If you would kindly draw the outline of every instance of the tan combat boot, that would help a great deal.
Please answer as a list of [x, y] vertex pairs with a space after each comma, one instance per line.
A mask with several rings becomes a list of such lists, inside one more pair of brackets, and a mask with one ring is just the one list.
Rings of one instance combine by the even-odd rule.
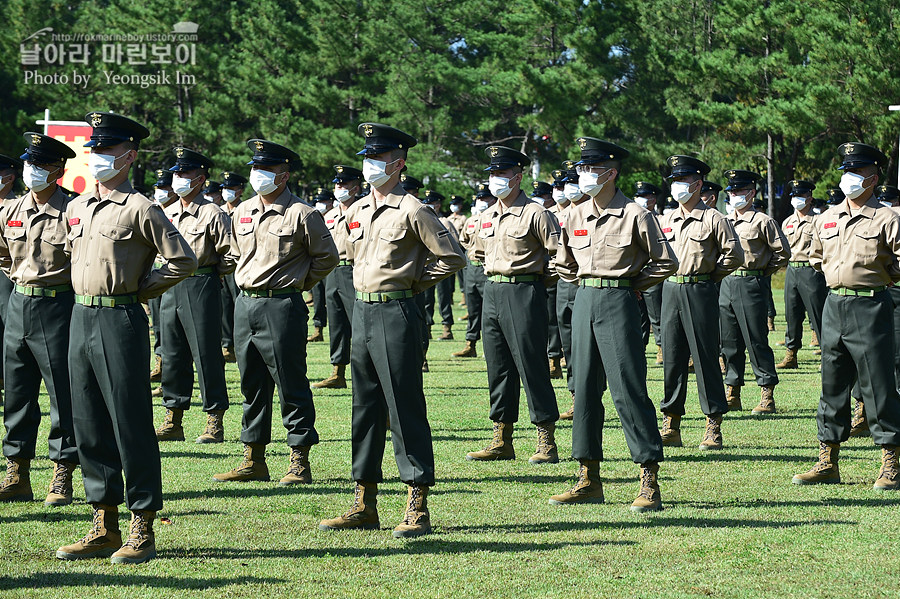
[[574, 419], [575, 406], [574, 401], [574, 392], [572, 395], [572, 405], [569, 410], [559, 415], [559, 420], [565, 420], [570, 421]]
[[900, 477], [898, 461], [898, 447], [893, 445], [882, 445], [882, 464], [878, 478], [872, 487], [876, 490], [896, 490], [900, 489]]
[[421, 369], [423, 373], [427, 373], [430, 372], [429, 365], [428, 363], [427, 358], [423, 361], [422, 369]]
[[454, 357], [477, 357], [476, 346], [476, 341], [466, 340], [465, 345], [463, 349], [457, 352], [450, 354]]
[[555, 440], [555, 422], [548, 422], [541, 424], [537, 424], [537, 444], [535, 454], [528, 459], [530, 464], [558, 463], [559, 459], [557, 446]]
[[776, 364], [777, 369], [798, 369], [797, 353], [793, 350], [788, 348], [783, 359], [780, 363]]
[[814, 330], [812, 331], [810, 347], [819, 347], [820, 345], [818, 337], [815, 331]]
[[315, 342], [324, 342], [323, 328], [315, 325], [313, 334], [309, 335], [306, 341], [310, 343]]
[[406, 510], [403, 519], [393, 531], [393, 538], [411, 538], [431, 534], [430, 516], [427, 503], [428, 486], [410, 485], [408, 489], [408, 497]]
[[156, 355], [155, 358], [155, 365], [153, 369], [150, 374], [150, 382], [157, 382], [157, 383], [161, 381], [162, 363], [161, 356]]
[[155, 536], [153, 530], [153, 521], [157, 513], [151, 511], [135, 510], [132, 514], [129, 536], [120, 549], [112, 554], [110, 562], [114, 564], [138, 564], [146, 562], [156, 557]]
[[466, 460], [511, 460], [515, 459], [515, 454], [512, 442], [513, 428], [513, 423], [493, 422], [493, 436], [491, 441], [486, 448], [480, 451], [466, 453]]
[[633, 503], [630, 508], [632, 512], [641, 513], [662, 510], [661, 495], [658, 483], [658, 474], [659, 466], [657, 462], [648, 462], [641, 465], [640, 486], [639, 494]]
[[683, 447], [680, 427], [682, 416], [672, 414], [664, 413], [663, 429], [660, 433], [663, 446], [674, 447]]
[[761, 387], [761, 400], [757, 407], [754, 408], [751, 413], [754, 415], [768, 415], [775, 414], [776, 410], [774, 398], [774, 385], [770, 386], [765, 386]]
[[767, 327], [769, 332], [773, 332], [776, 331], [775, 325], [773, 317], [769, 316], [768, 318], [767, 316]]
[[150, 395], [154, 398], [163, 397], [163, 392], [162, 390], [161, 385], [153, 389]]
[[77, 464], [74, 463], [61, 461], [59, 462], [54, 462], [54, 472], [44, 504], [49, 507], [54, 506], [62, 506], [71, 505], [73, 498], [73, 492], [72, 477]]
[[320, 521], [319, 529], [324, 531], [350, 529], [378, 529], [380, 525], [377, 509], [377, 483], [356, 482], [354, 501], [350, 509], [342, 515], [336, 518]]
[[33, 500], [33, 493], [30, 481], [30, 464], [31, 460], [7, 457], [6, 477], [0, 483], [0, 502], [24, 502]]
[[840, 447], [838, 443], [829, 443], [820, 441], [820, 452], [818, 461], [812, 469], [805, 473], [795, 475], [791, 481], [795, 484], [801, 485], [816, 484], [835, 484], [840, 483], [840, 476], [838, 464], [839, 450]]
[[561, 365], [561, 358], [549, 358], [549, 371], [551, 379], [562, 379], [563, 375]]
[[726, 373], [727, 369], [724, 357], [723, 356], [719, 356], [719, 364], [721, 372], [724, 376]]
[[279, 486], [287, 486], [299, 484], [308, 484], [312, 482], [311, 469], [308, 456], [309, 456], [310, 446], [299, 446], [295, 447], [291, 447], [290, 464], [288, 472], [279, 482]]
[[727, 404], [730, 411], [742, 411], [741, 394], [741, 387], [726, 385], [725, 390]]
[[156, 436], [158, 441], [184, 441], [185, 439], [182, 423], [184, 410], [175, 408], [171, 409], [167, 408], [163, 423], [156, 431]]
[[689, 357], [688, 366], [688, 371], [689, 373], [693, 373], [695, 372], [694, 361], [692, 356]]
[[222, 350], [224, 361], [227, 363], [236, 363], [236, 355], [234, 349], [230, 347], [223, 347]]
[[265, 445], [257, 444], [244, 444], [244, 456], [243, 460], [238, 467], [228, 472], [216, 474], [212, 477], [214, 482], [233, 482], [266, 481], [270, 480], [269, 473], [265, 459]]
[[658, 345], [658, 349], [656, 357], [656, 364], [659, 365], [663, 364], [664, 360], [662, 347]]
[[549, 497], [549, 505], [564, 505], [582, 503], [604, 503], [604, 497], [602, 485], [599, 474], [599, 460], [580, 460], [581, 465], [578, 472], [578, 478], [574, 486], [564, 493]]
[[204, 432], [194, 442], [200, 444], [215, 443], [224, 443], [224, 410], [211, 411], [207, 415], [207, 423]]
[[64, 560], [76, 560], [100, 557], [108, 557], [120, 548], [122, 544], [121, 534], [118, 523], [118, 511], [117, 506], [98, 504], [93, 504], [92, 525], [86, 536], [75, 543], [59, 548], [56, 553], [56, 558]]
[[342, 389], [347, 387], [345, 375], [347, 365], [341, 364], [334, 365], [332, 374], [328, 377], [319, 382], [312, 384], [312, 388], [321, 388]]
[[451, 326], [444, 323], [443, 327], [443, 331], [438, 340], [452, 340], [454, 339]]
[[469, 316], [467, 312], [466, 314], [463, 314], [460, 318], [461, 321], [467, 321], [469, 320]]
[[707, 416], [706, 428], [703, 440], [699, 446], [699, 450], [719, 450], [723, 448], [723, 442], [721, 428], [722, 418], [721, 414]]
[[851, 421], [851, 429], [849, 435], [851, 437], [866, 437], [871, 436], [871, 433], [865, 412], [865, 406], [863, 401], [857, 400], [854, 407], [853, 415]]

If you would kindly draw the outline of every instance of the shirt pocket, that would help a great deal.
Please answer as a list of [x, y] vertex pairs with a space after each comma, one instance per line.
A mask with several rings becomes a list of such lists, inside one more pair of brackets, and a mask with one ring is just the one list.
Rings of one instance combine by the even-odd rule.
[[395, 228], [383, 228], [378, 233], [378, 238], [375, 255], [376, 260], [384, 264], [389, 265], [399, 263], [404, 260], [405, 256], [404, 240], [408, 234], [408, 228], [393, 227]]
[[580, 236], [572, 236], [568, 238], [567, 244], [580, 270], [581, 269], [590, 270], [592, 266], [592, 257], [591, 238], [585, 234]]
[[294, 238], [296, 228], [294, 224], [283, 224], [269, 230], [267, 238], [267, 244], [269, 253], [282, 257], [288, 256], [292, 251], [295, 243]]
[[706, 227], [702, 227], [690, 232], [687, 236], [688, 240], [689, 251], [692, 255], [701, 256], [706, 255], [712, 248], [712, 230]]
[[38, 259], [44, 264], [49, 265], [65, 262], [65, 254], [67, 242], [67, 236], [65, 230], [61, 227], [58, 226], [54, 227], [48, 227], [43, 230], [41, 236], [41, 241]]
[[115, 224], [103, 224], [98, 226], [98, 257], [102, 262], [118, 263], [127, 261], [130, 243], [129, 242], [133, 236], [133, 228], [128, 226]]
[[17, 261], [24, 259], [26, 255], [26, 231], [24, 227], [11, 227], [7, 226], [4, 233], [5, 240], [8, 247], [11, 258]]
[[863, 231], [859, 231], [854, 233], [851, 243], [851, 248], [855, 256], [863, 261], [872, 261], [877, 257], [878, 251], [878, 244], [880, 236], [878, 232]]
[[529, 227], [522, 225], [517, 225], [507, 229], [503, 240], [504, 250], [507, 255], [513, 257], [519, 257], [527, 255], [532, 251], [532, 246], [527, 238], [529, 231]]
[[594, 246], [602, 254], [600, 263], [606, 268], [615, 271], [626, 270], [630, 268], [633, 258], [632, 251], [629, 249], [632, 244], [632, 239], [630, 235], [622, 234], [607, 234], [602, 241]]

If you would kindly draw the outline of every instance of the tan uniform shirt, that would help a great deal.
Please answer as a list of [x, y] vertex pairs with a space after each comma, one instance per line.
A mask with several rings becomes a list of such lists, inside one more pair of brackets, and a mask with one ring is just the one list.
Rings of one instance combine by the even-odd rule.
[[234, 275], [237, 286], [242, 289], [269, 290], [293, 288], [308, 290], [321, 280], [338, 264], [338, 251], [321, 214], [285, 188], [272, 205], [265, 205], [258, 194], [240, 204], [232, 214], [233, 238], [231, 252], [237, 263]]
[[452, 223], [458, 237], [461, 234], [467, 220], [466, 216], [460, 212], [452, 213], [445, 218]]
[[235, 268], [235, 262], [229, 255], [231, 244], [231, 223], [227, 214], [213, 202], [198, 194], [186, 208], [180, 199], [174, 202], [163, 210], [188, 243], [198, 259], [199, 268], [214, 267], [219, 276], [224, 276], [233, 272]]
[[334, 242], [339, 253], [339, 260], [348, 260], [347, 250], [349, 243], [349, 236], [346, 222], [346, 211], [350, 208], [344, 209], [340, 203], [335, 203], [335, 206], [324, 215], [326, 226], [332, 234]]
[[654, 216], [618, 191], [605, 208], [599, 208], [595, 200], [588, 200], [569, 210], [566, 224], [561, 233], [560, 248], [556, 258], [556, 269], [562, 279], [570, 284], [584, 278], [630, 279], [632, 288], [639, 291], [649, 288], [676, 272], [678, 264], [675, 254], [663, 235]]
[[[160, 206], [134, 190], [127, 179], [106, 197], [101, 199], [97, 188], [70, 201], [67, 209], [68, 225], [68, 239], [71, 249], [72, 284], [76, 294], [97, 296], [137, 294], [141, 302], [156, 297], [194, 272], [198, 265], [196, 256], [176, 228], [168, 219]], [[159, 269], [151, 268], [158, 253], [165, 262]]]
[[70, 247], [67, 238], [68, 229], [66, 211], [69, 199], [58, 187], [43, 207], [36, 203], [30, 191], [19, 199], [6, 201], [0, 211], [0, 265], [15, 284], [45, 287], [53, 287], [71, 284]]
[[740, 268], [746, 270], [758, 270], [763, 271], [763, 276], [768, 276], [787, 264], [791, 256], [789, 244], [786, 238], [774, 219], [751, 208], [740, 215], [736, 210], [730, 217], [744, 253], [744, 263]]
[[439, 220], [450, 233], [459, 244], [459, 234], [457, 229], [452, 220], [448, 217], [440, 217], [439, 215]]
[[900, 250], [900, 216], [890, 208], [882, 207], [874, 196], [860, 209], [853, 209], [852, 214], [847, 200], [830, 208], [816, 218], [809, 260], [812, 266], [823, 273], [828, 287], [837, 288], [861, 289], [884, 286], [900, 281], [900, 266], [897, 261]]
[[547, 275], [556, 276], [550, 263], [558, 248], [559, 232], [558, 221], [554, 215], [528, 198], [522, 191], [509, 208], [504, 208], [499, 200], [482, 214], [479, 235], [483, 244], [485, 254], [484, 265], [486, 274], [510, 276], [527, 275]]
[[801, 215], [795, 210], [782, 224], [782, 230], [788, 241], [791, 252], [791, 260], [797, 262], [808, 262], [812, 242], [814, 223], [816, 216], [811, 211], [805, 216]]
[[742, 246], [738, 241], [730, 220], [718, 210], [708, 207], [701, 201], [686, 215], [680, 207], [661, 217], [660, 224], [663, 233], [676, 254], [679, 262], [677, 275], [710, 275], [712, 280], [718, 282], [742, 265], [744, 258]]
[[459, 238], [460, 244], [466, 251], [467, 260], [480, 263], [484, 256], [484, 251], [477, 234], [480, 229], [480, 215], [472, 215], [466, 221]]
[[369, 293], [408, 290], [418, 293], [459, 270], [466, 264], [463, 250], [450, 232], [440, 222], [436, 213], [413, 196], [408, 194], [398, 185], [377, 208], [373, 192], [356, 201], [346, 213], [346, 223], [350, 241], [348, 256], [354, 263], [354, 286], [357, 291]]

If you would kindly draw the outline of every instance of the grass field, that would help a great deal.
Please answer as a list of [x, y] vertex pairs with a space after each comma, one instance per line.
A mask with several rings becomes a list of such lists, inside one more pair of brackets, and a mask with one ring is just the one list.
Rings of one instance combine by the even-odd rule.
[[[868, 439], [849, 441], [841, 450], [842, 485], [802, 488], [791, 484], [791, 475], [811, 468], [817, 453], [815, 414], [819, 391], [817, 361], [810, 348], [800, 351], [801, 369], [784, 373], [775, 393], [779, 414], [762, 419], [745, 412], [727, 415], [723, 427], [726, 449], [715, 453], [698, 451], [704, 424], [694, 388], [682, 429], [686, 447], [667, 451], [660, 475], [665, 511], [640, 517], [627, 510], [638, 489], [638, 468], [631, 462], [609, 397], [605, 435], [606, 461], [601, 465], [607, 504], [596, 506], [550, 506], [546, 498], [571, 486], [577, 463], [567, 459], [556, 465], [529, 466], [535, 438], [523, 398], [515, 440], [516, 462], [467, 463], [464, 453], [483, 447], [489, 436], [484, 359], [452, 359], [449, 354], [462, 346], [464, 322], [453, 327], [457, 342], [433, 342], [425, 382], [439, 479], [429, 501], [436, 534], [410, 542], [393, 539], [390, 532], [401, 516], [405, 498], [388, 441], [379, 505], [382, 530], [327, 533], [317, 530], [319, 520], [343, 512], [351, 503], [350, 456], [350, 390], [316, 391], [317, 426], [322, 442], [311, 451], [314, 483], [304, 488], [280, 488], [277, 483], [213, 484], [209, 477], [236, 465], [240, 457], [240, 395], [235, 364], [227, 367], [232, 408], [226, 415], [226, 444], [213, 446], [178, 443], [162, 444], [165, 525], [156, 524], [159, 558], [143, 566], [112, 566], [105, 560], [67, 564], [54, 558], [56, 548], [83, 536], [90, 522], [79, 471], [75, 482], [76, 504], [60, 509], [46, 509], [41, 502], [0, 505], [0, 597], [583, 597], [800, 597], [835, 598], [898, 597], [900, 585], [897, 575], [899, 494], [872, 491], [881, 455]], [[47, 396], [33, 478], [36, 497], [42, 500], [51, 474], [46, 454]], [[275, 481], [288, 468], [285, 434], [276, 411], [268, 463]], [[316, 380], [329, 374], [327, 343], [309, 346], [309, 378]], [[662, 371], [648, 350], [650, 396], [658, 403], [662, 392]], [[196, 401], [184, 420], [189, 440], [200, 434], [205, 419]], [[561, 423], [557, 437], [564, 459], [570, 455], [571, 424]], [[745, 409], [754, 406], [759, 394], [752, 380], [743, 393]], [[568, 395], [561, 381], [555, 381], [561, 410], [569, 407]], [[783, 338], [784, 324], [779, 304], [778, 331], [770, 335], [771, 345]], [[156, 406], [157, 423], [164, 409]]]

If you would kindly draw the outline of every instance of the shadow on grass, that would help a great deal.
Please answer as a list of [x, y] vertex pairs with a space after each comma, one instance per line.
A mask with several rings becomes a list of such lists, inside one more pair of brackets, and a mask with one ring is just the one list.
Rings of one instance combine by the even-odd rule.
[[[810, 461], [812, 454], [798, 455], [758, 455], [731, 453], [727, 447], [724, 451], [704, 452], [699, 454], [679, 455], [676, 453], [668, 452], [665, 456], [665, 461], [670, 462], [700, 462], [704, 463], [713, 462], [742, 462], [749, 461], [760, 462], [760, 461], [801, 463]], [[742, 448], [735, 448], [736, 451]]]
[[108, 587], [112, 586], [184, 589], [200, 590], [234, 585], [257, 584], [277, 584], [286, 582], [285, 580], [276, 578], [241, 577], [217, 578], [204, 577], [200, 578], [180, 577], [168, 575], [160, 576], [132, 574], [106, 574], [63, 572], [49, 572], [20, 576], [0, 576], [0, 589], [88, 587]]
[[[249, 487], [226, 483], [217, 484], [206, 489], [164, 493], [164, 501], [170, 501], [214, 498], [223, 498], [227, 499], [287, 496], [296, 496], [330, 494], [352, 496], [354, 487], [352, 481], [344, 483], [331, 485], [316, 484], [279, 487], [274, 481], [268, 484], [274, 486], [259, 486]], [[388, 481], [379, 486], [379, 495], [399, 495], [406, 496], [408, 488], [397, 481]], [[454, 494], [475, 494], [480, 492], [474, 490], [439, 486], [430, 492], [431, 495]]]
[[[768, 508], [791, 507], [810, 508], [833, 507], [887, 507], [900, 506], [900, 498], [887, 498], [881, 499], [876, 498], [827, 498], [821, 499], [777, 501], [773, 500], [745, 501], [728, 501], [719, 503], [699, 501], [672, 501], [667, 503], [681, 506], [686, 508], [702, 510], [736, 508]], [[844, 485], [832, 485], [839, 488]]]
[[[537, 484], [559, 484], [564, 485], [574, 481], [576, 477], [575, 471], [552, 475], [537, 474], [519, 475], [475, 476], [471, 478], [438, 478], [436, 489], [445, 483], [481, 484], [495, 482]], [[638, 472], [632, 477], [611, 477], [601, 474], [601, 481], [606, 484], [623, 484], [634, 483], [638, 481]]]

